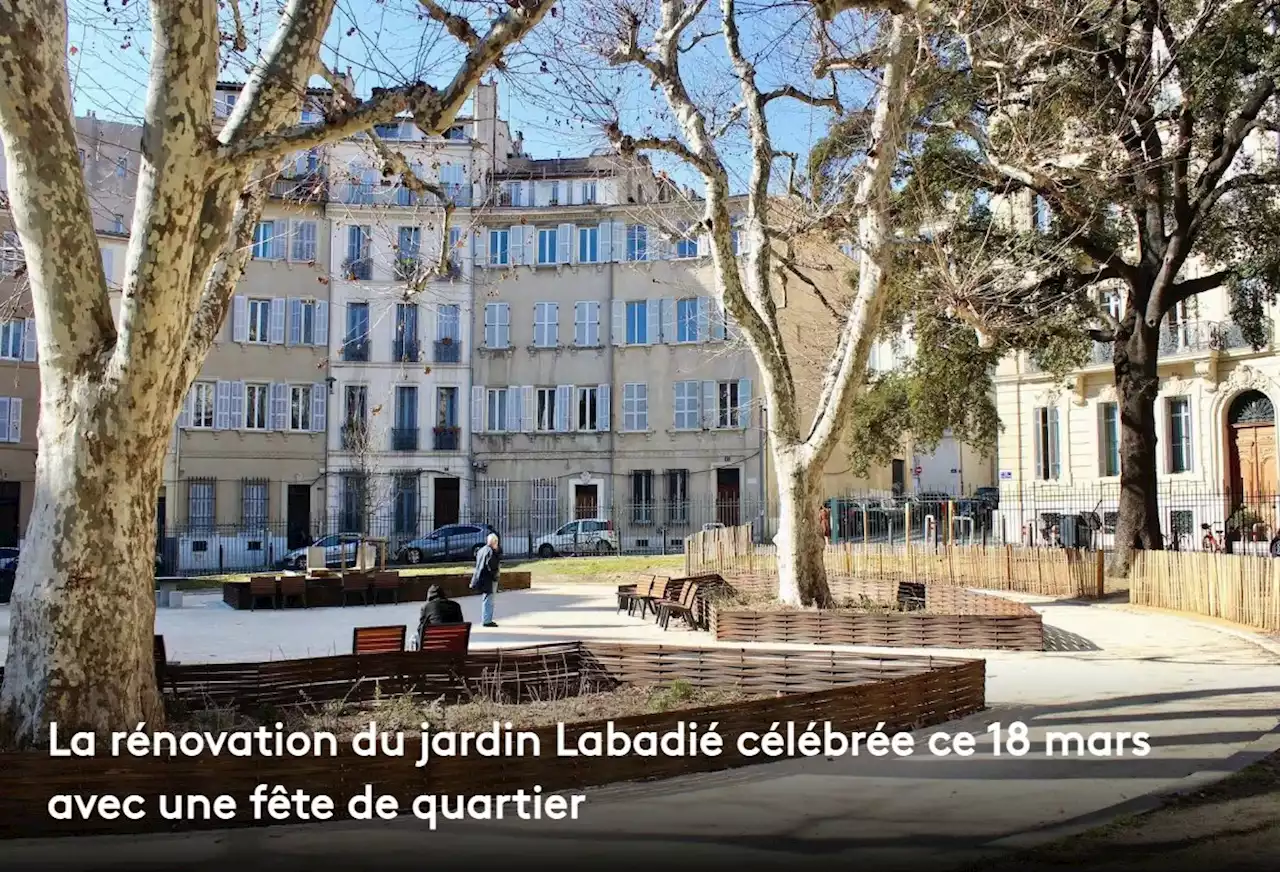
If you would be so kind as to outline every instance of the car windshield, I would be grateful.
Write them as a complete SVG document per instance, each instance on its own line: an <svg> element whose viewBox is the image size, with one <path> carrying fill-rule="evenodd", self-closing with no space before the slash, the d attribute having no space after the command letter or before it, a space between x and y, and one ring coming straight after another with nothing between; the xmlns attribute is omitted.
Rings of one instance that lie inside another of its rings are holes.
<svg viewBox="0 0 1280 872"><path fill-rule="evenodd" d="M568 535L573 533L577 525L577 521L571 522L563 526L558 530L556 531L556 535Z"/></svg>
<svg viewBox="0 0 1280 872"><path fill-rule="evenodd" d="M333 535L324 537L315 543L315 547L331 547L338 544L338 537Z"/></svg>

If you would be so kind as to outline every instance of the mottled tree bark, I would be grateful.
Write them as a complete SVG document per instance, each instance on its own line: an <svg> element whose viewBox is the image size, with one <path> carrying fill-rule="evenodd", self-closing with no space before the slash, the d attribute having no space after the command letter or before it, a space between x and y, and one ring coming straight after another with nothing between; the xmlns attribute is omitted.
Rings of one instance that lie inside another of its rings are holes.
<svg viewBox="0 0 1280 872"><path fill-rule="evenodd" d="M300 102L316 66L335 0L287 0L276 32L246 81L236 108L216 138L211 131L213 93L219 65L218 2L151 0L153 42L137 192L118 316L113 318L76 143L66 68L67 6L47 0L0 0L0 135L4 141L14 222L24 250L36 323L42 393L34 506L13 594L9 646L0 696L0 738L19 746L48 742L48 724L100 733L163 722L153 662L156 501L167 442L181 402L227 313L266 196L263 173L291 152L343 138L408 110L422 129L437 134L449 125L483 75L550 10L553 0L528 0L504 10L481 36L442 12L430 16L461 37L469 49L444 88L418 82L384 91L365 102L332 107L322 125L299 124Z"/></svg>
<svg viewBox="0 0 1280 872"><path fill-rule="evenodd" d="M1116 338L1114 367L1120 432L1120 493L1114 549L1108 573L1117 576L1127 576L1135 549L1160 550L1163 546L1158 504L1157 474L1158 440L1155 419L1155 404L1159 389L1157 366L1159 329L1130 316Z"/></svg>
<svg viewBox="0 0 1280 872"><path fill-rule="evenodd" d="M779 530L774 539L779 577L779 597L783 602L804 604L827 608L833 605L824 565L825 542L818 517L822 468L816 470L796 458L793 452L779 451L774 454L775 474L779 498Z"/></svg>

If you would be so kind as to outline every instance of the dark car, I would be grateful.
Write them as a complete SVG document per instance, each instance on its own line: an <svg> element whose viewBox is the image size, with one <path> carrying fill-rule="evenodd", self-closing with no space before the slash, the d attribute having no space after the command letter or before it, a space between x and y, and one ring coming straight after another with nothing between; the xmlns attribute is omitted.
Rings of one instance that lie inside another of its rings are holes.
<svg viewBox="0 0 1280 872"><path fill-rule="evenodd" d="M487 536L497 531L491 526L486 524L454 524L442 526L429 534L406 543L401 549L398 556L402 562L415 564L432 561L465 560L474 558L475 554L484 546Z"/></svg>

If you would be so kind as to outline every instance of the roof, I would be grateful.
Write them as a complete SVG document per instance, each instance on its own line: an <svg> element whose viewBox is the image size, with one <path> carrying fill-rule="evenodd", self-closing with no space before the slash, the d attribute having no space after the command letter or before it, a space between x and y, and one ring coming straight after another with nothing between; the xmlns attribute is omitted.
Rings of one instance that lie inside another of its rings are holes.
<svg viewBox="0 0 1280 872"><path fill-rule="evenodd" d="M506 170L493 174L496 179L554 178L589 176L609 176L619 174L619 159L614 155L549 159L515 158L510 159Z"/></svg>

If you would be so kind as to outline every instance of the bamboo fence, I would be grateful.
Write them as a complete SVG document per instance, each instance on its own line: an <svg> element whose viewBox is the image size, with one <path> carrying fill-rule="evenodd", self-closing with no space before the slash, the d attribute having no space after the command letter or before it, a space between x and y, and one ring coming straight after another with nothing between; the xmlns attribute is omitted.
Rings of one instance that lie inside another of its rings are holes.
<svg viewBox="0 0 1280 872"><path fill-rule="evenodd" d="M1269 557L1219 554L1211 552L1146 551L1138 553L1130 580L1130 601L1134 604L1194 613L1266 630L1280 630L1280 560Z"/></svg>
<svg viewBox="0 0 1280 872"><path fill-rule="evenodd" d="M832 575L919 582L1064 597L1099 597L1104 591L1104 553L1062 548L1031 548L1018 546L942 545L938 547L841 543L826 546L824 558L827 572ZM685 538L685 571L688 575L713 572L725 575L777 575L775 546L754 544L750 525L701 531Z"/></svg>

